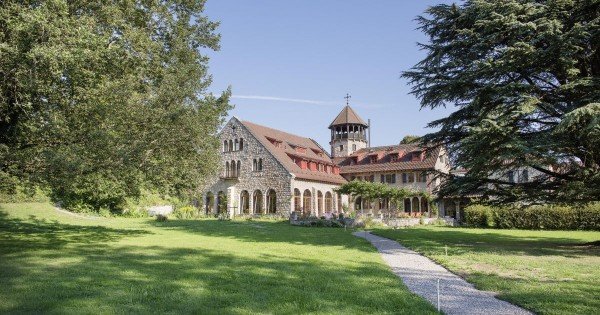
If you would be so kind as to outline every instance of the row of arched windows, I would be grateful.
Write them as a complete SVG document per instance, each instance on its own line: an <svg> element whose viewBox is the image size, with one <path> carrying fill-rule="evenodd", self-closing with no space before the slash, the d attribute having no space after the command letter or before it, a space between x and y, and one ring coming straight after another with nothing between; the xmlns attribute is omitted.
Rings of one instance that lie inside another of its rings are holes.
<svg viewBox="0 0 600 315"><path fill-rule="evenodd" d="M405 198L403 202L403 208L404 212L408 213L429 212L429 203L426 198L413 197L411 198ZM363 198L359 196L355 198L354 204L354 208L358 211L371 209L371 207L375 207L375 203L373 203L367 198ZM377 204L379 210L389 210L396 207L396 205L393 205L388 198L381 198L376 200ZM401 209L402 204L397 206Z"/></svg>
<svg viewBox="0 0 600 315"><path fill-rule="evenodd" d="M223 143L223 152L227 152L240 151L244 149L244 142L243 138L239 138L241 139L229 140L224 140Z"/></svg>
<svg viewBox="0 0 600 315"><path fill-rule="evenodd" d="M263 163L262 158L258 158L260 159L253 159L253 166L252 170L255 171L262 171L263 169Z"/></svg>
<svg viewBox="0 0 600 315"><path fill-rule="evenodd" d="M252 196L252 213L259 214L265 212L271 214L276 213L277 209L277 200L276 193L274 189L268 189L266 196L266 208L263 204L263 192L259 190L255 190ZM246 214L250 214L250 195L247 190L243 190L240 195L240 212Z"/></svg>
<svg viewBox="0 0 600 315"><path fill-rule="evenodd" d="M224 177L229 178L238 177L240 175L241 167L241 163L238 159L238 161L232 160L231 162L227 161L225 164L225 172Z"/></svg>
<svg viewBox="0 0 600 315"><path fill-rule="evenodd" d="M307 189L302 193L297 187L294 191L294 211L301 212L305 214L308 214L313 211L312 206L312 195L311 190ZM316 202L316 212L319 216L326 212L335 212L333 201L333 194L328 191L323 195L322 191L317 191ZM337 205L337 212L341 211L341 195L338 194Z"/></svg>

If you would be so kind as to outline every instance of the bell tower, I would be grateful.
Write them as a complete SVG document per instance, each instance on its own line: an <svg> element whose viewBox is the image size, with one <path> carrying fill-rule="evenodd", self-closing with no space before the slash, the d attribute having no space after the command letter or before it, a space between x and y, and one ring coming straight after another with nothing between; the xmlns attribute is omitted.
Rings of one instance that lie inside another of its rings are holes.
<svg viewBox="0 0 600 315"><path fill-rule="evenodd" d="M331 147L331 157L345 157L362 148L366 148L368 144L367 135L368 124L363 121L358 115L349 105L350 94L345 97L346 101L346 105L329 126L331 133L331 139L330 143Z"/></svg>

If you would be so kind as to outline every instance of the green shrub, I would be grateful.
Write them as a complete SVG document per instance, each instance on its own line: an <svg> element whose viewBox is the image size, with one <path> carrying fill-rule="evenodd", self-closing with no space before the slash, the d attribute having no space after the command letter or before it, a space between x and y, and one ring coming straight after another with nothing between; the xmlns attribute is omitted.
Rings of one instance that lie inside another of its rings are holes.
<svg viewBox="0 0 600 315"><path fill-rule="evenodd" d="M467 206L464 210L465 223L469 226L480 227L491 227L494 223L494 217L493 213L494 209L488 206L475 204Z"/></svg>
<svg viewBox="0 0 600 315"><path fill-rule="evenodd" d="M175 217L179 219L190 219L197 218L198 216L198 209L192 206L184 206L182 207L178 207L174 212Z"/></svg>
<svg viewBox="0 0 600 315"><path fill-rule="evenodd" d="M495 227L506 229L514 228L523 229L573 230L600 230L600 204L596 203L585 206L570 206L540 205L523 208L507 208L509 207L494 208L493 213L493 219Z"/></svg>
<svg viewBox="0 0 600 315"><path fill-rule="evenodd" d="M161 214L157 214L156 217L155 216L157 222L163 222L168 221L168 216L166 215Z"/></svg>
<svg viewBox="0 0 600 315"><path fill-rule="evenodd" d="M0 189L0 202L14 203L27 202L47 202L51 200L48 196L48 192L40 188L26 185L17 185L10 187L10 189Z"/></svg>

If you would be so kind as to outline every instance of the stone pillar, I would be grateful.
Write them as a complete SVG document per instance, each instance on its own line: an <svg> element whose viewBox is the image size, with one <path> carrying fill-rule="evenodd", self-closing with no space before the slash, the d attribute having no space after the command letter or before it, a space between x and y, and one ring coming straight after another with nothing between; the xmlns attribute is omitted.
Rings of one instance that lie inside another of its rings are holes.
<svg viewBox="0 0 600 315"><path fill-rule="evenodd" d="M418 197L419 209L419 213L422 213L423 212L421 198L423 197Z"/></svg>
<svg viewBox="0 0 600 315"><path fill-rule="evenodd" d="M300 211L303 212L304 212L305 207L304 204L304 191L300 191Z"/></svg>
<svg viewBox="0 0 600 315"><path fill-rule="evenodd" d="M311 214L315 216L316 217L318 217L317 198L316 191L314 187L312 187L311 190Z"/></svg>
<svg viewBox="0 0 600 315"><path fill-rule="evenodd" d="M263 193L262 194L262 205L261 214L266 214L268 209L267 201L268 195L267 197L268 190Z"/></svg>
<svg viewBox="0 0 600 315"><path fill-rule="evenodd" d="M459 223L461 221L460 212L460 201L455 201L455 207L456 219Z"/></svg>
<svg viewBox="0 0 600 315"><path fill-rule="evenodd" d="M226 192L227 200L227 210L229 217L232 217L239 208L239 196L236 196L236 191L235 186L230 186L232 187L227 188L227 194Z"/></svg>

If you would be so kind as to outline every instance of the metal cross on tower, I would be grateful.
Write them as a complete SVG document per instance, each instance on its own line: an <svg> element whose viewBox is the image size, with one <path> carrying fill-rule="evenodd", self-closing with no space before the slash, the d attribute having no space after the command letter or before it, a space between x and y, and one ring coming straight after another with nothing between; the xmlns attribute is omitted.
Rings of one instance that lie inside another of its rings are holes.
<svg viewBox="0 0 600 315"><path fill-rule="evenodd" d="M346 100L346 104L348 107L349 103L349 99L352 97L347 93L345 97L344 97Z"/></svg>

